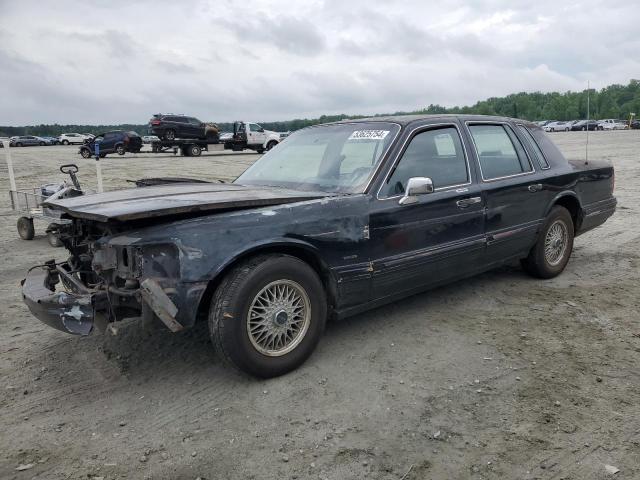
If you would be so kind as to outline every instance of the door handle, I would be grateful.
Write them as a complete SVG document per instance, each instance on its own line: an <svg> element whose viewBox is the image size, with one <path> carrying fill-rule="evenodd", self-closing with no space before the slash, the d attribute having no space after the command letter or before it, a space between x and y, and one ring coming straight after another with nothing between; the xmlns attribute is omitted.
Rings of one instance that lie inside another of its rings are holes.
<svg viewBox="0 0 640 480"><path fill-rule="evenodd" d="M459 208L466 208L474 204L480 203L481 201L481 197L469 197L471 198L462 199L457 201L456 204Z"/></svg>
<svg viewBox="0 0 640 480"><path fill-rule="evenodd" d="M533 184L528 186L528 190L533 193L540 191L543 189L543 185L541 184Z"/></svg>

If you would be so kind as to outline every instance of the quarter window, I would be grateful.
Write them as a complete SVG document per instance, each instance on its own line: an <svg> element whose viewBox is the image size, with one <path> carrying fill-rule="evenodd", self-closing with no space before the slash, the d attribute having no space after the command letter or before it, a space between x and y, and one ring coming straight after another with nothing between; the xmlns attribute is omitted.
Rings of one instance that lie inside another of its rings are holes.
<svg viewBox="0 0 640 480"><path fill-rule="evenodd" d="M476 124L468 126L474 141L478 156L483 178L487 180L500 178L529 172L533 169L520 143L513 132L503 125Z"/></svg>
<svg viewBox="0 0 640 480"><path fill-rule="evenodd" d="M530 144L533 155L537 160L539 165L544 169L549 168L550 166L545 157L542 151L538 145L530 131L522 125L518 125L519 129L524 135L529 144Z"/></svg>
<svg viewBox="0 0 640 480"><path fill-rule="evenodd" d="M457 130L454 126L424 131L414 136L405 151L383 190L386 196L400 195L404 193L408 180L413 177L430 177L435 188L441 188L469 183L467 163L460 138Z"/></svg>

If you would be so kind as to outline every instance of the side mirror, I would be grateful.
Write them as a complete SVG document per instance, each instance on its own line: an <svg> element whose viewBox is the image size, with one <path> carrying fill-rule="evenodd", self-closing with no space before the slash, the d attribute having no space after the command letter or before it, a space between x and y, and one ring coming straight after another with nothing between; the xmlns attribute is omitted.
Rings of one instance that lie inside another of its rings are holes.
<svg viewBox="0 0 640 480"><path fill-rule="evenodd" d="M400 205L406 205L415 203L418 201L418 197L422 195L433 193L434 187L431 178L425 177L413 177L408 180L404 196L399 201Z"/></svg>

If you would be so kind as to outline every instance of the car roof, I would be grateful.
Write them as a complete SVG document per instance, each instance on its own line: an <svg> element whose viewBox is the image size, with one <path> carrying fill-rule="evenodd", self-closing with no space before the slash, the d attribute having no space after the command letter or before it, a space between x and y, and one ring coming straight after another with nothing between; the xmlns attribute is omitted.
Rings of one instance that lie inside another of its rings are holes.
<svg viewBox="0 0 640 480"><path fill-rule="evenodd" d="M438 120L449 121L456 119L464 122L469 121L485 121L506 122L504 121L532 124L529 120L517 119L508 117L481 115L457 114L414 114L410 115L402 115L380 116L355 119L351 120L347 119L333 123L339 124L346 123L385 122L390 122L399 124L403 127L415 122L433 120Z"/></svg>

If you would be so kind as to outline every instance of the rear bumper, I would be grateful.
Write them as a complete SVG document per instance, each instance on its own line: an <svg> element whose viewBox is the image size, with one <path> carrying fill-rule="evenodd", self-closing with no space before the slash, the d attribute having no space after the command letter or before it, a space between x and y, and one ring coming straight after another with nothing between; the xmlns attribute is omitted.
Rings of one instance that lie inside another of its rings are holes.
<svg viewBox="0 0 640 480"><path fill-rule="evenodd" d="M584 215L581 222L579 231L577 233L578 235L590 230L604 223L609 217L613 215L616 209L617 201L615 197L610 198L602 201L587 205L584 209Z"/></svg>
<svg viewBox="0 0 640 480"><path fill-rule="evenodd" d="M94 325L96 308L106 301L106 294L102 292L93 292L87 291L83 292L55 291L55 286L58 282L58 276L65 274L50 267L37 267L29 272L22 283L23 300L35 317L45 324L64 332L79 335L88 335L92 330Z"/></svg>

